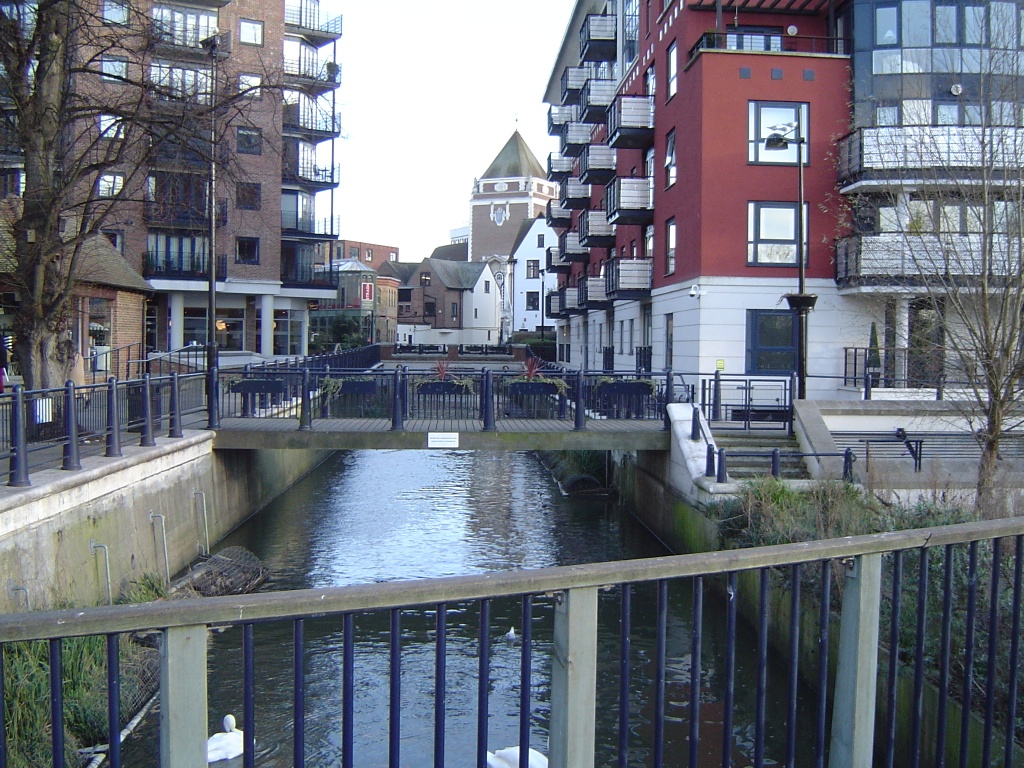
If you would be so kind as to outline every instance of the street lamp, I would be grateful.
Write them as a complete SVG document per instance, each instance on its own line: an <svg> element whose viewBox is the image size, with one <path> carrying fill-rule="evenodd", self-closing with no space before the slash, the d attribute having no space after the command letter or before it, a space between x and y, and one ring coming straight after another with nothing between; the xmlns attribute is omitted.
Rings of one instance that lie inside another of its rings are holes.
<svg viewBox="0 0 1024 768"><path fill-rule="evenodd" d="M798 292L784 295L790 309L794 313L797 324L797 357L798 399L806 399L807 361L807 319L809 311L814 308L818 295L806 293L805 286L806 258L806 248L804 226L804 148L806 141L802 127L802 108L797 107L797 118L795 122L769 127L772 132L765 140L765 150L787 150L791 145L795 145L796 149L798 172L798 203L796 219L798 278Z"/></svg>
<svg viewBox="0 0 1024 768"><path fill-rule="evenodd" d="M545 270L540 268L539 272L542 283L542 289L540 297L541 342L545 340L545 322L546 306L545 283Z"/></svg>
<svg viewBox="0 0 1024 768"><path fill-rule="evenodd" d="M211 36L202 40L199 45L211 56L210 101L210 154L208 194L209 226L208 300L207 317L207 371L218 367L218 351L216 337L216 212L216 171L217 155L216 114L216 89L220 39L219 31L215 27Z"/></svg>

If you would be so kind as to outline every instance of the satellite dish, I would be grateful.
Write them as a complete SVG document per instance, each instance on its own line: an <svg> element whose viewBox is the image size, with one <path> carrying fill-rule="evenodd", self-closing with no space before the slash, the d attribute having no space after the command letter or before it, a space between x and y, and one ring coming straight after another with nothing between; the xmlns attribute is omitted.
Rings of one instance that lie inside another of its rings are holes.
<svg viewBox="0 0 1024 768"><path fill-rule="evenodd" d="M950 89L951 95L957 96L961 95L963 90L961 84L953 84Z"/></svg>

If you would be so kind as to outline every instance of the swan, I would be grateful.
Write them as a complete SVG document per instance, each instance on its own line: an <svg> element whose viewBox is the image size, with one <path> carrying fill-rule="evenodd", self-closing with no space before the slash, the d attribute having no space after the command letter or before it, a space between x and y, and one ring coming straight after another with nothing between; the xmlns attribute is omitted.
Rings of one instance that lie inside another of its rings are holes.
<svg viewBox="0 0 1024 768"><path fill-rule="evenodd" d="M234 715L228 714L223 719L224 732L216 733L209 737L207 744L208 763L212 763L231 759L243 754L243 732L236 727Z"/></svg>
<svg viewBox="0 0 1024 768"><path fill-rule="evenodd" d="M487 751L487 768L519 768L519 759L520 749L517 745L500 750L494 753ZM530 747L528 751L528 768L547 768L548 760L544 755Z"/></svg>

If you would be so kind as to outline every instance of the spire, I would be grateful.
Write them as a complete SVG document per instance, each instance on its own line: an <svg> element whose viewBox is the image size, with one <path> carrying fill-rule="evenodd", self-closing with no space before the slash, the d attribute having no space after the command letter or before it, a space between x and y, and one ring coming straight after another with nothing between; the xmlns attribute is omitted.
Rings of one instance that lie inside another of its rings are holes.
<svg viewBox="0 0 1024 768"><path fill-rule="evenodd" d="M546 178L546 172L517 129L480 178L485 179L527 177Z"/></svg>

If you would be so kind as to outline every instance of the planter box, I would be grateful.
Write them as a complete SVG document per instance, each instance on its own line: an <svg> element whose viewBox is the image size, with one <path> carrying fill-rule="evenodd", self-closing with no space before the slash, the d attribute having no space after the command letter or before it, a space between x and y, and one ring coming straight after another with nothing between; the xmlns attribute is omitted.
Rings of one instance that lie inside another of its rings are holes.
<svg viewBox="0 0 1024 768"><path fill-rule="evenodd" d="M545 396L558 394L558 388L556 384L549 382L534 382L514 382L508 385L508 392L510 396L518 397L525 396Z"/></svg>
<svg viewBox="0 0 1024 768"><path fill-rule="evenodd" d="M598 385L596 390L599 397L603 398L610 397L625 397L650 396L654 394L654 390L650 384L645 381L622 381L620 382L607 382Z"/></svg>
<svg viewBox="0 0 1024 768"><path fill-rule="evenodd" d="M416 393L422 395L467 395L472 394L472 388L458 382L446 381L428 381L420 384L416 389Z"/></svg>
<svg viewBox="0 0 1024 768"><path fill-rule="evenodd" d="M644 418L646 407L654 395L654 390L647 381L617 381L601 383L595 389L597 407L607 418L631 418L635 419Z"/></svg>
<svg viewBox="0 0 1024 768"><path fill-rule="evenodd" d="M373 380L366 381L354 380L343 380L340 394L345 395L371 395L376 393L377 387L377 382Z"/></svg>

